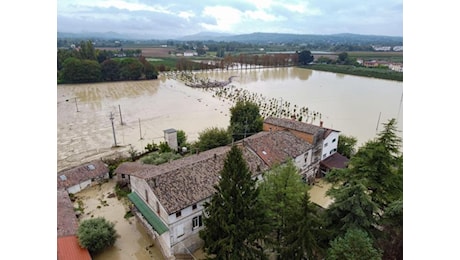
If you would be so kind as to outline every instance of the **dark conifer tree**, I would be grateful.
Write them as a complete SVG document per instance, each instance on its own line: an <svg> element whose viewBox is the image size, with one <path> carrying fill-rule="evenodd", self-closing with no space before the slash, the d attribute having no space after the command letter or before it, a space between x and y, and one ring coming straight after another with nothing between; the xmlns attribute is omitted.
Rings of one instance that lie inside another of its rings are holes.
<svg viewBox="0 0 460 260"><path fill-rule="evenodd" d="M207 254L216 256L216 259L266 259L260 243L264 237L267 229L266 222L266 214L262 204L258 200L259 191L256 185L256 181L252 179L248 166L242 155L242 151L237 146L233 146L226 157L221 175L221 179L216 187L216 193L212 196L210 201L204 205L205 209L204 219L203 219L205 227L200 233L200 237L204 240L204 250Z"/></svg>

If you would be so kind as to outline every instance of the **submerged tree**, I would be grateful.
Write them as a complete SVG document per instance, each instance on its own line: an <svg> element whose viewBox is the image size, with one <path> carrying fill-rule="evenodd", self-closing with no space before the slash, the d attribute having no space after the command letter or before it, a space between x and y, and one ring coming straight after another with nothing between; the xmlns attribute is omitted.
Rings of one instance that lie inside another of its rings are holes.
<svg viewBox="0 0 460 260"><path fill-rule="evenodd" d="M242 155L242 151L236 146L232 146L224 162L224 166L221 172L221 179L216 187L216 193L212 196L210 201L204 204L205 212L203 220L205 228L200 231L200 236L204 241L204 250L207 254L216 256L216 259L266 259L260 243L264 237L267 229L266 220L266 212L262 204L258 198L259 190L256 185L256 181L252 177L246 162Z"/></svg>

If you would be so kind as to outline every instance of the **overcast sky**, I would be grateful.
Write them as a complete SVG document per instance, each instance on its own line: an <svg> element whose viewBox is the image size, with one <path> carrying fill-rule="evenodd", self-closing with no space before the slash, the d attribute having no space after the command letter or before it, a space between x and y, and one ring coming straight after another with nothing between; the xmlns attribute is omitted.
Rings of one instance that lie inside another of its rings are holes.
<svg viewBox="0 0 460 260"><path fill-rule="evenodd" d="M239 34L258 32L270 32L304 34L323 34L346 33L397 36L403 36L403 5L402 0L260 0L253 1L235 0L168 0L57 0L57 31L62 32L105 32L130 33L163 38L189 35L205 31Z"/></svg>

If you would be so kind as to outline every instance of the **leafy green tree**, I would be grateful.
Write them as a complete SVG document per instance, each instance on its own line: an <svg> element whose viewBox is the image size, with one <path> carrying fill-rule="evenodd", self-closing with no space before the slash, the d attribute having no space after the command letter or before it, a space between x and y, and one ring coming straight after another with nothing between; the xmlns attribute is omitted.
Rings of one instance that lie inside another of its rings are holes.
<svg viewBox="0 0 460 260"><path fill-rule="evenodd" d="M259 190L256 185L256 180L252 179L251 173L242 155L242 151L236 146L232 146L225 159L219 183L215 186L216 192L209 201L204 204L205 212L203 220L205 228L200 231L200 236L204 241L204 251L209 255L215 255L217 259L266 259L260 243L266 234L268 226L266 222L267 218L265 209L259 199Z"/></svg>
<svg viewBox="0 0 460 260"><path fill-rule="evenodd" d="M64 61L68 58L78 58L78 54L75 50L71 49L58 49L57 54L57 67L58 71L62 69L63 67Z"/></svg>
<svg viewBox="0 0 460 260"><path fill-rule="evenodd" d="M187 137L185 131L181 130L177 130L177 137L178 147L186 147L187 145Z"/></svg>
<svg viewBox="0 0 460 260"><path fill-rule="evenodd" d="M342 52L338 55L338 59L339 63L345 64L347 62L348 58L348 53L346 52Z"/></svg>
<svg viewBox="0 0 460 260"><path fill-rule="evenodd" d="M148 61L146 59L144 56L141 56L137 59L144 65L143 72L145 79L156 79L158 74L156 70L152 64Z"/></svg>
<svg viewBox="0 0 460 260"><path fill-rule="evenodd" d="M205 151L214 148L230 144L232 140L230 135L226 129L215 127L210 127L212 128L208 128L201 132L199 134L197 143L195 144L199 151Z"/></svg>
<svg viewBox="0 0 460 260"><path fill-rule="evenodd" d="M143 70L144 66L143 65L138 59L134 58L124 58L120 63L120 78L123 80L138 80L142 75Z"/></svg>
<svg viewBox="0 0 460 260"><path fill-rule="evenodd" d="M306 65L310 63L315 59L309 50L304 50L299 53L298 54L298 63L301 65Z"/></svg>
<svg viewBox="0 0 460 260"><path fill-rule="evenodd" d="M339 137L337 149L337 152L341 154L350 159L356 152L356 148L355 147L357 143L357 141L356 137L344 135L340 135Z"/></svg>
<svg viewBox="0 0 460 260"><path fill-rule="evenodd" d="M83 60L76 58L69 58L64 61L62 72L61 70L61 78L64 82L73 83L77 83L96 82L100 81L101 77L101 67L97 61L93 60Z"/></svg>
<svg viewBox="0 0 460 260"><path fill-rule="evenodd" d="M236 140L240 140L244 138L259 132L263 130L263 119L259 111L259 107L256 103L249 101L237 101L235 105L230 108L231 117L230 118L230 124L228 129L232 136Z"/></svg>
<svg viewBox="0 0 460 260"><path fill-rule="evenodd" d="M321 230L322 224L315 207L309 200L308 186L303 182L293 161L289 160L285 165L280 165L276 166L265 176L265 180L260 185L261 192L260 196L267 208L272 234L266 238L266 245L273 249L276 254L278 259L294 259L314 258L323 251L320 245L320 237L324 237Z"/></svg>
<svg viewBox="0 0 460 260"><path fill-rule="evenodd" d="M343 237L339 237L331 242L331 246L328 251L328 255L326 259L331 260L377 260L382 259L381 253L375 248L374 248L372 240L365 231L358 229L349 229Z"/></svg>
<svg viewBox="0 0 460 260"><path fill-rule="evenodd" d="M92 60L97 61L96 52L94 47L92 41L89 40L85 42L83 41L80 42L80 48L79 52L80 56L80 59L85 60Z"/></svg>
<svg viewBox="0 0 460 260"><path fill-rule="evenodd" d="M113 51L103 50L96 50L97 61L100 63L102 63L107 60L113 57Z"/></svg>
<svg viewBox="0 0 460 260"><path fill-rule="evenodd" d="M104 80L111 81L115 81L119 80L120 76L120 62L116 60L111 59L107 59L101 63L101 69L102 77Z"/></svg>
<svg viewBox="0 0 460 260"><path fill-rule="evenodd" d="M118 236L114 227L114 223L108 221L104 218L100 217L98 218L94 218L82 221L79 226L77 231L77 235L79 243L83 248L87 248L91 253L97 253L105 249L114 245Z"/></svg>

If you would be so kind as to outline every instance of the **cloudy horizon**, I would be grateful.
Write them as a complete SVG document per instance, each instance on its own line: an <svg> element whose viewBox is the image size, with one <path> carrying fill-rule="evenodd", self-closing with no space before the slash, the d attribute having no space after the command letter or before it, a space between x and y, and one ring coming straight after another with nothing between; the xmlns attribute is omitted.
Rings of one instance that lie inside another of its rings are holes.
<svg viewBox="0 0 460 260"><path fill-rule="evenodd" d="M211 32L233 34L244 34L258 32L304 34L323 34L350 33L368 35L403 36L403 11L402 0L378 0L374 1L340 0L323 1L313 0L286 1L272 0L246 1L241 0L233 1L225 1L207 0L194 3L184 0L175 1L121 0L58 0L57 5L57 32L70 33L95 32L99 33L114 32L121 34L142 35L147 37L170 38L196 34L202 32Z"/></svg>

